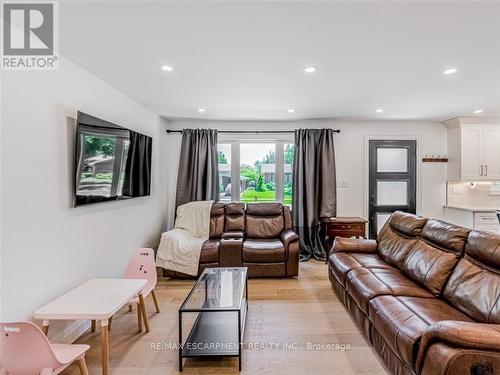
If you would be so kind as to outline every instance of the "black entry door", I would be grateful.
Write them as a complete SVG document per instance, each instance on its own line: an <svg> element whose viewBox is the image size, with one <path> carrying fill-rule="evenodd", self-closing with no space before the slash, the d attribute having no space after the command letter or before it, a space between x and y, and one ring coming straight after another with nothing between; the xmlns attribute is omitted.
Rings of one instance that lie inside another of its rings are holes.
<svg viewBox="0 0 500 375"><path fill-rule="evenodd" d="M381 228L392 213L398 210L413 213L416 211L416 140L369 140L369 238L376 238Z"/></svg>

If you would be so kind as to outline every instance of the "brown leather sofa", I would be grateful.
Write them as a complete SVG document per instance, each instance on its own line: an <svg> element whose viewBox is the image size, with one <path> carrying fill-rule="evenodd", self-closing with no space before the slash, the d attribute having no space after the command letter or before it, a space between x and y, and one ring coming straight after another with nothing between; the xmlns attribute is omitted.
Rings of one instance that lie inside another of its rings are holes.
<svg viewBox="0 0 500 375"><path fill-rule="evenodd" d="M198 276L207 267L230 267L243 266L248 267L248 277L290 277L298 275L299 255L299 248L298 237L292 229L292 219L290 209L280 203L251 203L246 206L242 203L213 203L211 213L209 239L203 245L201 251L198 272ZM178 272L163 270L163 277L185 278L192 277Z"/></svg>
<svg viewBox="0 0 500 375"><path fill-rule="evenodd" d="M473 231L437 220L432 220L398 211L392 215L379 234L377 241L356 239L336 238L329 257L329 277L334 290L351 315L353 320L372 344L393 374L449 375L470 374L500 374L500 236L492 233Z"/></svg>
<svg viewBox="0 0 500 375"><path fill-rule="evenodd" d="M243 266L248 267L248 271L249 277L290 277L298 275L299 259L299 247L298 236L292 229L292 219L290 209L286 206L280 203L248 203L246 210L245 236L242 247L242 256Z"/></svg>

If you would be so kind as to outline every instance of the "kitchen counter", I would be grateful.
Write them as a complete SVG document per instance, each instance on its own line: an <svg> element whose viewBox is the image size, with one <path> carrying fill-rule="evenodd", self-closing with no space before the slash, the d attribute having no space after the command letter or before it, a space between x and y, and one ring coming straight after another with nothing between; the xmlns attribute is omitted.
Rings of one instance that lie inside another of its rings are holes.
<svg viewBox="0 0 500 375"><path fill-rule="evenodd" d="M499 208L479 207L465 207L448 205L444 205L444 208L460 210L472 212L491 212L495 213L498 210L500 210L500 206Z"/></svg>
<svg viewBox="0 0 500 375"><path fill-rule="evenodd" d="M500 233L500 221L496 213L496 209L492 208L484 207L456 206L444 205L444 217L445 221L464 227L479 230Z"/></svg>

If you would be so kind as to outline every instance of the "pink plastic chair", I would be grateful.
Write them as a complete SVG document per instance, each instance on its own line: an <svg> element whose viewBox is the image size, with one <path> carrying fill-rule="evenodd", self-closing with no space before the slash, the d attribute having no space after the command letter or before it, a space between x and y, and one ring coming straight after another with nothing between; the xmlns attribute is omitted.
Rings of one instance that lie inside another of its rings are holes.
<svg viewBox="0 0 500 375"><path fill-rule="evenodd" d="M85 345L77 345L51 344L43 332L35 324L28 322L16 322L12 323L0 323L0 367L3 363L3 373L11 375L39 375L58 374L74 362L77 361L82 375L88 375L88 372L84 357L86 352L91 346Z"/></svg>
<svg viewBox="0 0 500 375"><path fill-rule="evenodd" d="M149 248L141 248L133 255L129 262L123 278L134 279L146 279L147 283L142 292L145 299L151 293L155 306L157 314L160 310L155 290L157 282L157 275L153 249ZM130 312L135 304L137 306L138 324L139 331L142 331L141 309L139 307L139 298L137 297L128 302Z"/></svg>

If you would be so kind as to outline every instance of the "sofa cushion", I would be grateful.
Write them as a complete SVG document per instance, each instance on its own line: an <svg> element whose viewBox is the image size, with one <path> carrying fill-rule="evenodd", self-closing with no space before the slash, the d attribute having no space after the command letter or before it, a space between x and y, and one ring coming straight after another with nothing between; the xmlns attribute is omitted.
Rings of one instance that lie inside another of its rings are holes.
<svg viewBox="0 0 500 375"><path fill-rule="evenodd" d="M414 368L421 337L425 331L429 326L442 320L471 321L471 319L467 316L443 301L435 298L426 298L399 296L380 296L371 300L369 306L369 316L375 328L394 352L411 367Z"/></svg>
<svg viewBox="0 0 500 375"><path fill-rule="evenodd" d="M248 203L247 206L246 213L250 215L263 216L275 216L283 214L283 205L280 203Z"/></svg>
<svg viewBox="0 0 500 375"><path fill-rule="evenodd" d="M231 202L233 203L229 203L225 204L225 214L228 215L238 215L240 216L245 214L245 205L244 203L236 202Z"/></svg>
<svg viewBox="0 0 500 375"><path fill-rule="evenodd" d="M391 216L388 221L388 223L391 228L399 233L408 237L419 237L425 224L429 219L416 215L400 211L395 211Z"/></svg>
<svg viewBox="0 0 500 375"><path fill-rule="evenodd" d="M293 229L293 220L291 210L289 206L284 205L283 207L284 219L285 230Z"/></svg>
<svg viewBox="0 0 500 375"><path fill-rule="evenodd" d="M225 230L226 232L235 231L243 231L245 226L245 217L244 215L240 216L226 215L225 220Z"/></svg>
<svg viewBox="0 0 500 375"><path fill-rule="evenodd" d="M361 253L338 252L330 255L329 262L331 271L341 285L345 287L345 283L347 275L351 270L358 268L393 268L389 264L383 261L377 254Z"/></svg>
<svg viewBox="0 0 500 375"><path fill-rule="evenodd" d="M224 203L213 203L211 210L211 214L209 232L209 238L220 238L224 230Z"/></svg>
<svg viewBox="0 0 500 375"><path fill-rule="evenodd" d="M246 239L243 244L243 262L259 263L263 263L284 262L286 259L284 246L280 240L264 239Z"/></svg>
<svg viewBox="0 0 500 375"><path fill-rule="evenodd" d="M422 231L422 238L437 247L439 247L445 250L462 254L464 250L470 230L459 226L444 222L439 220L432 219L428 220Z"/></svg>
<svg viewBox="0 0 500 375"><path fill-rule="evenodd" d="M244 203L229 203L225 205L225 232L232 231L244 231L245 227L245 207Z"/></svg>
<svg viewBox="0 0 500 375"><path fill-rule="evenodd" d="M219 261L219 251L220 241L218 240L214 240L210 239L210 240L205 241L202 246L199 263L218 263Z"/></svg>
<svg viewBox="0 0 500 375"><path fill-rule="evenodd" d="M409 252L402 265L401 269L408 277L424 286L435 295L440 296L445 284L463 252L469 230L437 220L428 220L422 231L422 238L420 238Z"/></svg>
<svg viewBox="0 0 500 375"><path fill-rule="evenodd" d="M422 231L423 227L427 221L427 219L411 214L398 211L391 215L383 227L378 237L378 248L381 258L388 263L400 269L407 255L416 243Z"/></svg>
<svg viewBox="0 0 500 375"><path fill-rule="evenodd" d="M458 263L451 275L445 287L443 296L451 304L478 322L500 324L500 235L485 232L471 231L469 235L465 250L465 255Z"/></svg>
<svg viewBox="0 0 500 375"><path fill-rule="evenodd" d="M363 311L368 315L368 305L371 299L381 295L410 296L431 298L433 295L405 276L400 271L395 268L386 269L384 268L358 268L350 271L347 276L346 281L346 288L349 294Z"/></svg>

